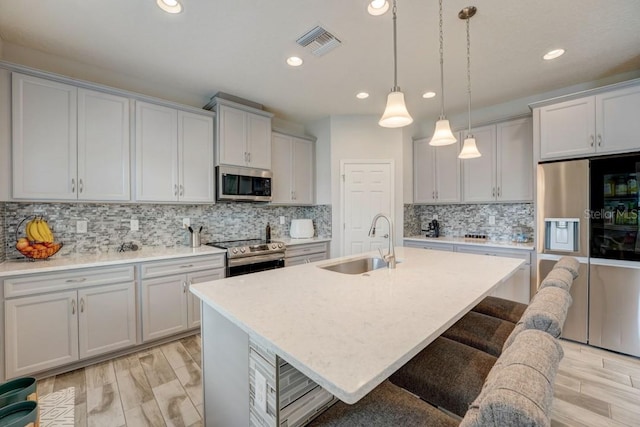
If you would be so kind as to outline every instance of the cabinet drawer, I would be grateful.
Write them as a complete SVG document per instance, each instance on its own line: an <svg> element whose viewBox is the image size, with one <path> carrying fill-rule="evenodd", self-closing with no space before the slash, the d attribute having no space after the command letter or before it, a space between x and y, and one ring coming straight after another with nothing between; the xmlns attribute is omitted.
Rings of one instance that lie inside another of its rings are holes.
<svg viewBox="0 0 640 427"><path fill-rule="evenodd" d="M515 251L498 249L467 246L458 245L456 251L463 253L468 253L484 255L493 256L497 256L513 258L522 259L528 264L530 264L531 255L529 251Z"/></svg>
<svg viewBox="0 0 640 427"><path fill-rule="evenodd" d="M134 266L126 266L124 267L108 267L66 271L62 273L53 273L32 275L6 279L4 281L4 292L5 298L9 298L62 290L82 288L92 286L119 283L130 282L134 280Z"/></svg>
<svg viewBox="0 0 640 427"><path fill-rule="evenodd" d="M322 243L308 244L303 245L299 245L287 247L285 255L287 258L317 253L326 252L327 250L327 246L326 241Z"/></svg>
<svg viewBox="0 0 640 427"><path fill-rule="evenodd" d="M220 255L191 257L165 261L151 262L142 264L141 269L141 277L144 279L158 277L175 274L179 274L208 269L223 268L225 265L225 254L218 254Z"/></svg>
<svg viewBox="0 0 640 427"><path fill-rule="evenodd" d="M403 244L406 247L411 247L427 249L432 250L446 251L453 252L454 250L454 245L445 243L424 242L412 241L405 240Z"/></svg>
<svg viewBox="0 0 640 427"><path fill-rule="evenodd" d="M291 266L314 262L323 260L327 259L327 255L325 251L321 253L317 253L313 254L294 257L289 257L285 259L285 267Z"/></svg>

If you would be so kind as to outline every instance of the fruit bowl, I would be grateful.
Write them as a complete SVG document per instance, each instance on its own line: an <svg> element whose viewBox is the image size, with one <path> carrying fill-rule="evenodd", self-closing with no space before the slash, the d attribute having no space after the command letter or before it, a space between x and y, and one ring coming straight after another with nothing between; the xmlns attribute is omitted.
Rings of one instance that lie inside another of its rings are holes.
<svg viewBox="0 0 640 427"><path fill-rule="evenodd" d="M21 221L16 230L16 249L24 256L31 259L46 259L54 255L62 248L63 244L59 242L54 242L52 231L45 220L41 217L27 217ZM18 237L18 232L25 220L32 218L25 226L26 237Z"/></svg>

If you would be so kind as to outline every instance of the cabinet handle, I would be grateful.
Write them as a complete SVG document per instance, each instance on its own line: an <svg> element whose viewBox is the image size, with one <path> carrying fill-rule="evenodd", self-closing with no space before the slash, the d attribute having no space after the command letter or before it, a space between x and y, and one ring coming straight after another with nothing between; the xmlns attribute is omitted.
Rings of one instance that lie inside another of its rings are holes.
<svg viewBox="0 0 640 427"><path fill-rule="evenodd" d="M177 196L178 194L178 188L177 184L174 184L174 196Z"/></svg>
<svg viewBox="0 0 640 427"><path fill-rule="evenodd" d="M496 192L495 187L493 187L492 192L492 197L495 197L496 196Z"/></svg>
<svg viewBox="0 0 640 427"><path fill-rule="evenodd" d="M87 280L85 279L87 278L80 278L76 279L68 279L67 278L66 283L81 283Z"/></svg>
<svg viewBox="0 0 640 427"><path fill-rule="evenodd" d="M252 153L248 152L248 160L250 164L251 162L251 154Z"/></svg>
<svg viewBox="0 0 640 427"><path fill-rule="evenodd" d="M594 145L594 136L592 135L590 135L590 146L593 147Z"/></svg>
<svg viewBox="0 0 640 427"><path fill-rule="evenodd" d="M432 191L432 199L436 200L435 199L435 191Z"/></svg>
<svg viewBox="0 0 640 427"><path fill-rule="evenodd" d="M75 191L75 180L73 177L71 181L72 189L72 193L75 193L76 189Z"/></svg>
<svg viewBox="0 0 640 427"><path fill-rule="evenodd" d="M185 281L183 281L183 293L186 293L187 289L187 282Z"/></svg>
<svg viewBox="0 0 640 427"><path fill-rule="evenodd" d="M74 298L72 301L72 314L75 315L76 309L76 302Z"/></svg>
<svg viewBox="0 0 640 427"><path fill-rule="evenodd" d="M79 193L82 193L83 191L83 180L81 179L79 179Z"/></svg>
<svg viewBox="0 0 640 427"><path fill-rule="evenodd" d="M601 134L598 134L597 137L597 141L599 148L602 144L602 139Z"/></svg>
<svg viewBox="0 0 640 427"><path fill-rule="evenodd" d="M500 187L497 187L497 196L500 197L501 193Z"/></svg>
<svg viewBox="0 0 640 427"><path fill-rule="evenodd" d="M84 298L81 298L80 303L80 312L83 313L84 311Z"/></svg>
<svg viewBox="0 0 640 427"><path fill-rule="evenodd" d="M180 268L189 268L193 267L193 264L188 264L190 265L181 265Z"/></svg>
<svg viewBox="0 0 640 427"><path fill-rule="evenodd" d="M179 187L179 195L182 196L183 196L184 192L184 188L182 184Z"/></svg>

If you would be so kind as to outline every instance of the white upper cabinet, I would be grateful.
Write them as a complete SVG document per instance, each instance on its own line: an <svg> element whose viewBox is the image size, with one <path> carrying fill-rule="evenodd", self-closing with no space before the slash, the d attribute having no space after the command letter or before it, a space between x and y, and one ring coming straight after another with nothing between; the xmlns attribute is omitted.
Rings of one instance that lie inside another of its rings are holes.
<svg viewBox="0 0 640 427"><path fill-rule="evenodd" d="M430 204L445 203L454 203L460 201L460 161L457 157L459 152L460 143L444 146L434 147L429 145L430 138L424 138L414 141L414 203L426 203Z"/></svg>
<svg viewBox="0 0 640 427"><path fill-rule="evenodd" d="M273 169L272 192L272 203L280 204L303 205L314 203L314 141L273 132L272 140L272 165Z"/></svg>
<svg viewBox="0 0 640 427"><path fill-rule="evenodd" d="M150 201L167 202L171 201L190 202L214 202L213 134L213 120L210 116L191 113L144 102L136 102L136 199L140 201Z"/></svg>
<svg viewBox="0 0 640 427"><path fill-rule="evenodd" d="M13 73L13 197L18 199L85 200L130 200L130 176L129 153L130 147L129 124L129 100L123 97L111 95L35 77Z"/></svg>
<svg viewBox="0 0 640 427"><path fill-rule="evenodd" d="M263 169L271 169L271 120L272 114L255 110L255 112L249 111L238 104L219 99L215 105L215 110L217 114L216 165L220 164Z"/></svg>
<svg viewBox="0 0 640 427"><path fill-rule="evenodd" d="M467 202L508 202L531 201L533 197L533 159L532 126L531 118L524 118L471 129L482 157L462 160L463 178L463 199ZM461 132L462 140L466 132Z"/></svg>
<svg viewBox="0 0 640 427"><path fill-rule="evenodd" d="M640 109L640 86L637 85L591 96L536 108L539 114L540 150L541 159L569 158L592 154L600 154L617 153L638 150L640 146L637 138L640 131L640 123L637 113Z"/></svg>

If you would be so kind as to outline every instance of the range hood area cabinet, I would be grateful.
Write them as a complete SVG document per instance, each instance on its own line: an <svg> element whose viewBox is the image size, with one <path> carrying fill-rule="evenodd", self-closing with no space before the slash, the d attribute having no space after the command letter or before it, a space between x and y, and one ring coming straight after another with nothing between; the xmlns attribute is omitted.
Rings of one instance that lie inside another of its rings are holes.
<svg viewBox="0 0 640 427"><path fill-rule="evenodd" d="M460 142L451 145L436 147L429 145L430 138L421 138L413 141L414 173L414 203L435 204L447 204L461 201L460 180L460 161L457 156L460 150Z"/></svg>
<svg viewBox="0 0 640 427"><path fill-rule="evenodd" d="M271 170L271 136L272 132L271 121L273 114L221 98L214 98L213 108L216 113L216 166L227 165Z"/></svg>
<svg viewBox="0 0 640 427"><path fill-rule="evenodd" d="M534 116L539 118L538 126L540 138L540 159L545 160L578 157L586 155L616 153L636 151L640 148L640 121L637 116L640 109L640 81L635 81L632 85L618 89L605 91L594 95L541 106L533 105Z"/></svg>
<svg viewBox="0 0 640 427"><path fill-rule="evenodd" d="M468 202L529 202L533 200L533 141L532 122L531 118L522 118L480 127L473 128L471 133L475 136L477 146L482 156L478 158L462 160L463 201ZM463 131L458 135L462 141L468 132Z"/></svg>
<svg viewBox="0 0 640 427"><path fill-rule="evenodd" d="M166 202L192 202L199 203L215 201L213 153L213 118L210 113L202 115L141 101L136 101L136 200L141 201Z"/></svg>
<svg viewBox="0 0 640 427"><path fill-rule="evenodd" d="M310 205L314 204L315 150L315 141L299 137L273 132L272 137L272 172L273 176L272 187L272 204L295 205Z"/></svg>
<svg viewBox="0 0 640 427"><path fill-rule="evenodd" d="M130 102L128 98L14 72L12 76L12 102L13 198L33 200L79 200L130 201L130 121L129 112Z"/></svg>

